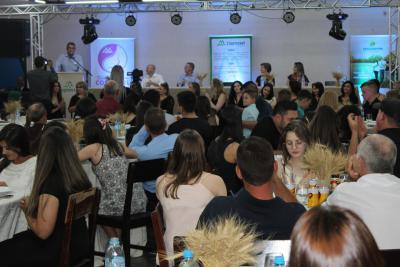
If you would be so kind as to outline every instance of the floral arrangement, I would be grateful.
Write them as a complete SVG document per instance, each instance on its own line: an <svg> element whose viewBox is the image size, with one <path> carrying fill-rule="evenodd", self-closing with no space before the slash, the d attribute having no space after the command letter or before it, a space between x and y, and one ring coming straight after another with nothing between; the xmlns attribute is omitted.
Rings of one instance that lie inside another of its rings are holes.
<svg viewBox="0 0 400 267"><path fill-rule="evenodd" d="M5 109L6 113L13 114L14 114L19 110L21 109L21 105L20 101L10 101L3 104L5 105Z"/></svg>
<svg viewBox="0 0 400 267"><path fill-rule="evenodd" d="M116 112L116 113L108 115L107 118L109 119L110 123L114 124L116 121L120 121L122 123L127 124L129 121L129 115L128 113Z"/></svg>
<svg viewBox="0 0 400 267"><path fill-rule="evenodd" d="M316 143L307 149L303 160L305 167L309 169L311 172L315 173L318 178L325 184L330 184L330 179L333 175L341 173L344 169L347 162L347 156L342 153L336 153L334 152L326 146L318 143Z"/></svg>
<svg viewBox="0 0 400 267"><path fill-rule="evenodd" d="M229 267L240 266L249 263L255 263L256 258L254 245L256 240L256 236L254 229L243 223L235 217L228 218L221 218L212 223L201 225L200 228L188 233L184 240L186 247L190 249L194 254L194 259L201 261L204 267ZM181 252L174 257L178 257L182 255Z"/></svg>
<svg viewBox="0 0 400 267"><path fill-rule="evenodd" d="M332 72L332 75L335 80L336 80L337 84L337 86L341 85L339 83L340 81L343 77L343 73L339 72Z"/></svg>
<svg viewBox="0 0 400 267"><path fill-rule="evenodd" d="M69 120L65 122L67 129L68 132L72 139L75 144L78 144L81 140L83 137L83 127L84 121L82 120Z"/></svg>

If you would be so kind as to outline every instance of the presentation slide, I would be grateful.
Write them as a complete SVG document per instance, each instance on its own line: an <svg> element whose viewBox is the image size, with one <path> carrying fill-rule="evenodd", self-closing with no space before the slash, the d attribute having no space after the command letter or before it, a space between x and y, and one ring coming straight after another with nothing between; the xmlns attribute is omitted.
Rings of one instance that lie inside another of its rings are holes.
<svg viewBox="0 0 400 267"><path fill-rule="evenodd" d="M217 78L226 83L230 83L238 80L244 83L252 79L251 67L252 67L252 35L215 35L209 36L210 46L210 64L211 72L210 79Z"/></svg>
<svg viewBox="0 0 400 267"><path fill-rule="evenodd" d="M131 72L134 68L135 57L134 38L99 38L90 45L91 68L90 69L93 76L91 76L91 88L102 88L110 75L112 67L116 65L121 65L124 70L125 86L129 87L131 79L126 73Z"/></svg>

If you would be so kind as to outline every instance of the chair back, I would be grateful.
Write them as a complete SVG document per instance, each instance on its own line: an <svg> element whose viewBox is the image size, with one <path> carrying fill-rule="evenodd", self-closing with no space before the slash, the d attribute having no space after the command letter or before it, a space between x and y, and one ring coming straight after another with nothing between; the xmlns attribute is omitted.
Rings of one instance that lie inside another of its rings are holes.
<svg viewBox="0 0 400 267"><path fill-rule="evenodd" d="M384 266L387 267L398 267L400 262L400 249L392 249L388 250L382 250L380 251L383 257L385 264Z"/></svg>
<svg viewBox="0 0 400 267"><path fill-rule="evenodd" d="M164 241L163 236L165 232L165 228L163 216L163 212L162 207L160 203L158 203L154 211L152 212L151 213L151 217L154 235L155 240L157 249L157 253L159 258L159 266L162 267L169 267L169 265L168 260L164 259L166 258L166 250Z"/></svg>
<svg viewBox="0 0 400 267"><path fill-rule="evenodd" d="M90 188L90 189L73 194L70 195L68 201L66 214L65 219L65 226L64 237L62 243L60 258L60 267L65 267L69 266L70 256L70 246L71 238L72 226L72 222L86 216L89 216L89 240L90 244L89 255L90 258L84 260L91 264L93 267L93 257L96 226L96 220L100 199L100 191L96 188Z"/></svg>

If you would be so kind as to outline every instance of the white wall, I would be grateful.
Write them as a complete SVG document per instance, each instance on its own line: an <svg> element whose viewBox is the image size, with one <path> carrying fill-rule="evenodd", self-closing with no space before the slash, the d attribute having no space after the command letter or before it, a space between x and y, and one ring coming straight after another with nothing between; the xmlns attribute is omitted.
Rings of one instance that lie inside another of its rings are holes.
<svg viewBox="0 0 400 267"><path fill-rule="evenodd" d="M242 22L237 25L230 24L228 12L192 12L183 14L183 24L176 26L170 23L170 13L143 13L137 14L137 24L133 27L127 27L124 15L118 14L103 14L98 16L102 23L96 26L98 35L102 37L136 37L136 66L143 69L149 63L156 63L157 69L171 85L174 85L179 74L183 73L183 67L186 61L194 61L198 72L210 72L208 35L221 34L253 34L253 79L259 74L259 62L271 62L278 86L286 84L286 78L291 72L293 62L300 61L304 63L306 73L311 81L333 80L331 72L340 70L349 78L350 35L363 34L388 34L388 9L384 8L344 9L349 16L343 24L348 36L344 41L337 41L328 35L332 22L325 18L329 10L295 10L295 22L289 25L278 19L268 19L259 17L279 18L283 11L262 11L242 12ZM59 54L65 52L65 44L71 40L77 44L77 52L83 56L86 66L89 66L89 46L83 44L80 39L83 32L83 28L78 21L81 16L76 15L57 16L44 25L45 55L55 60Z"/></svg>

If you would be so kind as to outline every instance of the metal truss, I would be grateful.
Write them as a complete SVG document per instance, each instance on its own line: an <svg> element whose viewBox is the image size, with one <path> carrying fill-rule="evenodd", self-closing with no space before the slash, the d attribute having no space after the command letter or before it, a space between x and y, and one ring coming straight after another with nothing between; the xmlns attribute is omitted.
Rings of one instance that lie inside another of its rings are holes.
<svg viewBox="0 0 400 267"><path fill-rule="evenodd" d="M42 56L43 54L43 16L38 14L31 14L30 17L30 30L31 50L31 56L32 58L36 58L38 56ZM32 61L32 69L34 64L33 59Z"/></svg>
<svg viewBox="0 0 400 267"><path fill-rule="evenodd" d="M11 16L41 14L71 14L106 13L147 12L166 12L215 11L238 10L273 10L296 9L329 9L350 8L373 7L399 7L400 0L264 0L242 1L226 1L222 0L216 1L196 1L187 1L150 2L125 3L101 5L77 5L55 4L40 5L40 4L23 5L5 6L0 5L0 16Z"/></svg>
<svg viewBox="0 0 400 267"><path fill-rule="evenodd" d="M400 66L399 67L400 61L399 63L400 55L400 38L399 40L400 34L400 7L390 7L389 10L389 51L393 52L388 58L389 70L389 88L393 88L393 83L398 81L399 70Z"/></svg>

